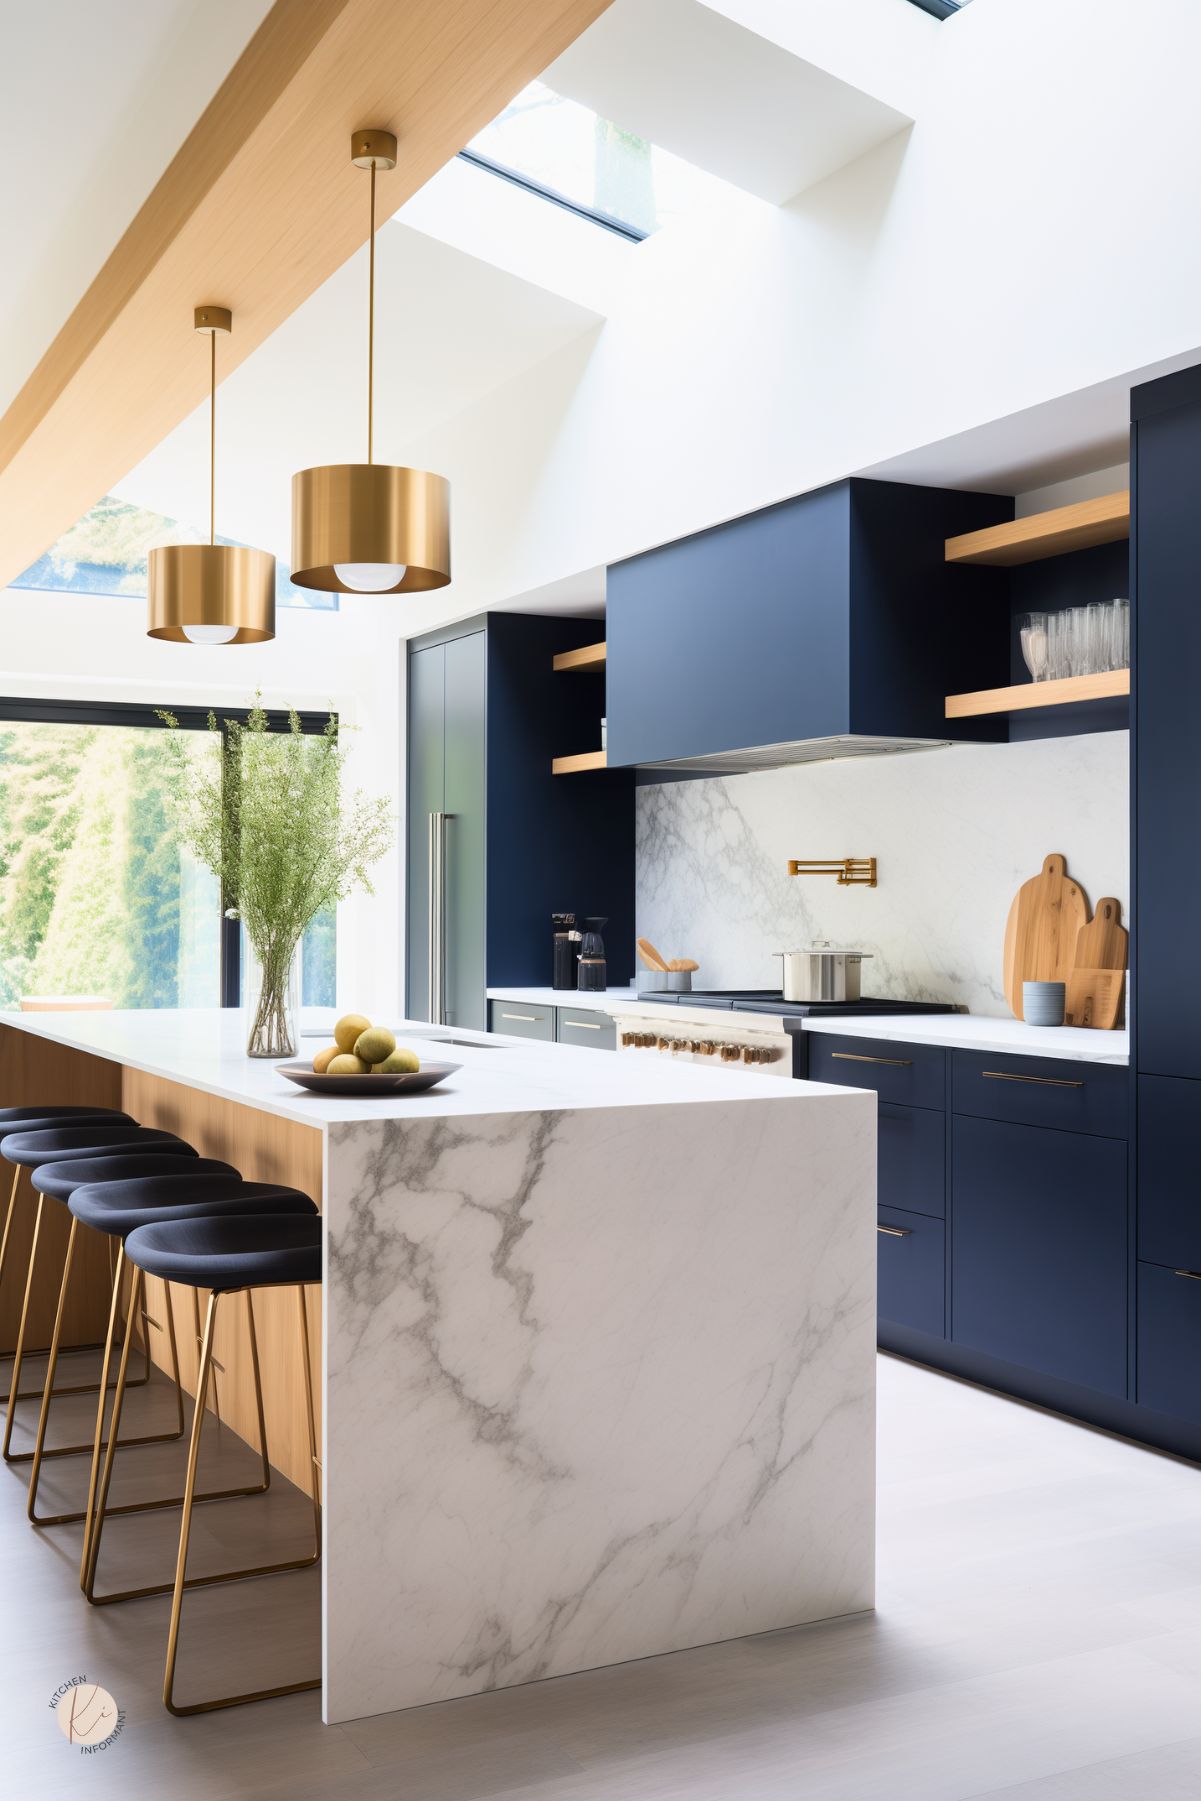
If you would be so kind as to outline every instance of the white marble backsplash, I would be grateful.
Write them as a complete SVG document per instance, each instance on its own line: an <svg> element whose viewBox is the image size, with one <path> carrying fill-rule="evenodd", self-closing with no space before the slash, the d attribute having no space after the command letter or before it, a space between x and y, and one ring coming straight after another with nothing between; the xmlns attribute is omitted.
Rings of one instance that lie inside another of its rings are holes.
<svg viewBox="0 0 1201 1801"><path fill-rule="evenodd" d="M1038 872L1046 854L1060 851L1092 907L1104 895L1129 899L1129 734L1111 732L1001 745L978 746L801 765L774 771L648 786L637 790L637 929L667 957L693 956L701 963L696 988L779 987L781 966L772 953L823 941L872 953L863 970L863 992L886 998L953 1001L978 1014L1008 1016L1002 985L1003 936L1009 905L1020 883ZM832 876L788 877L787 859L849 856L879 858L878 887L839 888Z"/></svg>

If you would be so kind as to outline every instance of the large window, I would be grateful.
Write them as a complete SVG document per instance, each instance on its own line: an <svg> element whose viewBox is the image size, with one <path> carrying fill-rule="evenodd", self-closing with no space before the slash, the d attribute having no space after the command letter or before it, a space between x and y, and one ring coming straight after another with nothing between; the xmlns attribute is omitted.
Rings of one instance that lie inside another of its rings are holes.
<svg viewBox="0 0 1201 1801"><path fill-rule="evenodd" d="M243 958L238 922L224 919L217 880L180 849L168 812L161 723L149 709L0 702L0 1007L16 1008L23 997L87 995L110 1001L117 1008L198 1007L238 1004ZM333 912L314 921L303 944L303 1002L310 1005L335 1005L336 950ZM220 742L208 732L206 714L198 710L180 715L191 757L218 757ZM324 720L305 717L305 729L320 731Z"/></svg>
<svg viewBox="0 0 1201 1801"><path fill-rule="evenodd" d="M163 544L208 542L207 533L107 495L10 585L17 588L95 595L147 597L147 561L149 550ZM291 582L288 567L276 559L276 604L313 610L338 610L338 596L333 593L299 588ZM219 537L216 542L229 545L234 541Z"/></svg>
<svg viewBox="0 0 1201 1801"><path fill-rule="evenodd" d="M460 153L465 159L634 240L643 239L674 218L696 208L725 183L642 138L625 131L583 105L555 92L541 81L533 81Z"/></svg>

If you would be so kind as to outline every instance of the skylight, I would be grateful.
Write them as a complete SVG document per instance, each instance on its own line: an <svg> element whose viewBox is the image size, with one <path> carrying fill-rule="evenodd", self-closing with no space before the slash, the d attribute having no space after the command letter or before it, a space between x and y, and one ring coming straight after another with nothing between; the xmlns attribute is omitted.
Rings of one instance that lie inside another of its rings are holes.
<svg viewBox="0 0 1201 1801"><path fill-rule="evenodd" d="M510 180L637 242L703 202L725 183L642 138L624 131L583 105L555 92L541 81L533 81L460 154L468 161Z"/></svg>
<svg viewBox="0 0 1201 1801"><path fill-rule="evenodd" d="M910 3L939 19L946 19L968 4L970 0L910 0Z"/></svg>
<svg viewBox="0 0 1201 1801"><path fill-rule="evenodd" d="M151 511L106 495L35 563L10 584L15 588L104 596L147 597L148 551L156 545L180 542L198 543L207 541L207 534ZM278 558L276 562L276 603L311 610L338 610L337 595L299 588L291 582L289 569ZM218 536L217 543L227 545L234 541Z"/></svg>

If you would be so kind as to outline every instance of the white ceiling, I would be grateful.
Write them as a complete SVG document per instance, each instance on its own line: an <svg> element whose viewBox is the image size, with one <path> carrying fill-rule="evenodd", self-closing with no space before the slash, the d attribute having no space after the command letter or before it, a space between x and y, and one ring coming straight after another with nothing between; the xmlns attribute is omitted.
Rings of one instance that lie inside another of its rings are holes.
<svg viewBox="0 0 1201 1801"><path fill-rule="evenodd" d="M3 8L0 65L0 240L0 412L7 408L99 270L266 14L272 0L25 0Z"/></svg>
<svg viewBox="0 0 1201 1801"><path fill-rule="evenodd" d="M600 326L600 313L393 220L380 231L377 242L375 454L379 461L407 462L424 434L582 334ZM218 393L218 533L289 556L291 475L310 464L366 460L367 253L364 247L221 385ZM116 490L120 496L184 522L203 524L208 508L208 405L179 426ZM181 329L180 356L204 357L207 346L185 326ZM488 192L506 185L481 171L467 171ZM552 217L560 210L529 201Z"/></svg>
<svg viewBox="0 0 1201 1801"><path fill-rule="evenodd" d="M614 0L612 4L543 75L547 84L618 125L771 203L781 204L911 123L905 114L697 0Z"/></svg>

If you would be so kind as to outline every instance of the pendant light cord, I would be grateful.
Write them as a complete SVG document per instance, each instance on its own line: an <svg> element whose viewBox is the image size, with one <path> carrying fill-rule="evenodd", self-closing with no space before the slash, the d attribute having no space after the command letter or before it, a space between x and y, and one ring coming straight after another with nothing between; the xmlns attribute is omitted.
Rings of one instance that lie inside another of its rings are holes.
<svg viewBox="0 0 1201 1801"><path fill-rule="evenodd" d="M210 340L210 546L215 545L215 399L216 377L216 330L209 332Z"/></svg>
<svg viewBox="0 0 1201 1801"><path fill-rule="evenodd" d="M373 398L374 376L374 305L375 271L376 165L372 160L370 175L369 282L368 378L367 449L367 461L369 465L373 463Z"/></svg>

